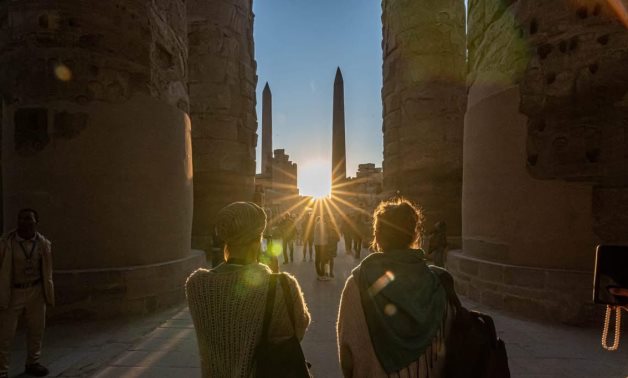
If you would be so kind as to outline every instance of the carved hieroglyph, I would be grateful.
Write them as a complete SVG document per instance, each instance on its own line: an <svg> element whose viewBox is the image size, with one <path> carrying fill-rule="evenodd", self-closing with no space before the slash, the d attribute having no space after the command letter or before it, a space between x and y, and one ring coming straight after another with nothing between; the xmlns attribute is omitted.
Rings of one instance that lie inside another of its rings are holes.
<svg viewBox="0 0 628 378"><path fill-rule="evenodd" d="M430 0L426 1L404 0L383 0L383 77L384 187L387 192L392 193L399 190L402 195L418 202L423 208L428 228L438 221L446 221L450 235L459 236L461 227L460 208L462 169L462 148L463 120L466 103L465 76L465 6L463 0Z"/></svg>
<svg viewBox="0 0 628 378"><path fill-rule="evenodd" d="M193 246L208 250L213 216L223 207L233 201L252 200L254 191L255 159L255 148L257 144L257 121L255 109L256 101L255 91L257 80L254 56L252 0L187 0L189 35L189 83L194 162L194 203Z"/></svg>

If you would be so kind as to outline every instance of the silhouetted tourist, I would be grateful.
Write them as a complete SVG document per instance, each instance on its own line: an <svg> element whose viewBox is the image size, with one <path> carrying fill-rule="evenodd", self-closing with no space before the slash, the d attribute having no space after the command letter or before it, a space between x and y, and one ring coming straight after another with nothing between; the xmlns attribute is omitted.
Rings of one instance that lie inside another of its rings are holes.
<svg viewBox="0 0 628 378"><path fill-rule="evenodd" d="M443 221L441 221L436 223L433 231L429 238L429 245L427 253L427 257L431 259L436 266L443 267L445 266L447 245L446 227L446 223Z"/></svg>
<svg viewBox="0 0 628 378"><path fill-rule="evenodd" d="M371 223L368 217L364 215L360 215L357 219L357 229L354 238L354 243L353 248L354 252L354 256L357 260L361 258L361 253L363 246L363 240L369 240L370 238L369 234L371 233L370 224Z"/></svg>
<svg viewBox="0 0 628 378"><path fill-rule="evenodd" d="M186 283L186 294L197 337L203 377L248 377L254 374L255 356L256 347L260 342L271 271L266 265L258 263L262 235L266 225L266 216L263 210L255 204L247 202L236 202L225 207L218 213L216 223L217 233L225 243L225 263L211 270L200 269L191 274ZM295 335L302 340L310 321L310 316L297 281L292 276L282 273L286 280L276 279L273 310L267 336L271 342L287 339ZM285 289L281 282L286 282L292 298L294 319L294 331L283 294Z"/></svg>
<svg viewBox="0 0 628 378"><path fill-rule="evenodd" d="M289 262L294 262L294 242L296 235L296 227L294 222L290 215L291 214L285 214L279 226L280 234L282 241L282 248L284 260L283 264L287 264Z"/></svg>
<svg viewBox="0 0 628 378"><path fill-rule="evenodd" d="M327 223L328 236L327 240L328 242L324 249L324 259L323 266L329 265L328 277L332 278L336 276L334 276L334 262L337 255L338 243L340 239L340 233L333 222L329 221Z"/></svg>
<svg viewBox="0 0 628 378"><path fill-rule="evenodd" d="M374 225L375 231L374 247L380 253L374 253L365 258L348 279L342 294L337 325L337 332L340 363L345 377L441 377L444 359L444 336L450 325L447 296L438 276L426 266L422 250L414 249L419 239L420 221L420 211L406 200L397 199L381 203L375 212Z"/></svg>
<svg viewBox="0 0 628 378"><path fill-rule="evenodd" d="M328 280L325 271L325 264L327 259L326 254L326 247L328 243L328 236L327 223L324 216L317 216L315 224L313 234L314 234L313 239L315 250L315 266L317 275L317 279L322 280Z"/></svg>
<svg viewBox="0 0 628 378"><path fill-rule="evenodd" d="M38 362L40 358L45 324L46 305L54 305L54 293L53 288L51 244L43 235L37 232L37 227L39 220L38 213L32 209L21 209L18 214L18 223L17 230L10 232L0 240L0 377L8 377L10 349L17 327L19 318L23 313L25 322L27 337L27 355L25 369L25 374L36 376L44 376L48 375L48 369Z"/></svg>
<svg viewBox="0 0 628 378"><path fill-rule="evenodd" d="M313 260L312 257L314 250L314 233L315 219L311 211L306 214L303 220L303 249L303 260L305 261L309 251L309 259L310 263Z"/></svg>

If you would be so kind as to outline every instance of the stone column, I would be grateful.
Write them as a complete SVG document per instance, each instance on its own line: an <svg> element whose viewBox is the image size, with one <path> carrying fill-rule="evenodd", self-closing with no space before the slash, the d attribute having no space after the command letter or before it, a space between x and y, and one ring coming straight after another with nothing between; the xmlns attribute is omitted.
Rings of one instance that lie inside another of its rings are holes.
<svg viewBox="0 0 628 378"><path fill-rule="evenodd" d="M390 194L400 191L403 196L416 201L423 207L427 228L431 229L436 221L447 221L449 235L459 238L461 227L461 205L462 153L463 118L466 100L465 81L465 6L463 0L383 0L383 85L382 96L384 108L384 190Z"/></svg>
<svg viewBox="0 0 628 378"><path fill-rule="evenodd" d="M588 183L594 182L593 195L594 231L599 242L628 243L628 110L628 32L620 17L625 17L626 10L609 6L612 2L582 2L529 0L523 4L521 10L521 24L530 28L528 38L530 59L523 75L521 86L521 111L528 116L527 151L528 168L532 177L542 180L564 180Z"/></svg>
<svg viewBox="0 0 628 378"><path fill-rule="evenodd" d="M0 85L3 97L2 148L5 230L14 227L18 208L34 207L41 215L41 230L53 243L58 308L53 313L72 303L71 308L101 316L119 312L139 312L169 304L182 295L182 281L190 269L190 239L192 208L192 178L190 130L186 84L187 37L184 1L130 1L126 2L60 0L56 1L3 2L0 6Z"/></svg>
<svg viewBox="0 0 628 378"><path fill-rule="evenodd" d="M626 208L625 194L606 192L615 200L599 200L593 183L619 177L612 167L626 166L626 156L618 152L624 142L617 118L624 110L626 83L626 30L611 18L611 14L602 2L581 7L576 2L531 0L515 2L507 6L500 0L475 0L469 2L469 96L464 139L463 214L463 255L451 255L449 268L458 278L460 292L486 304L507 309L527 316L571 322L581 322L591 318L594 310L590 303L594 247L600 235L595 226L606 220L595 213L613 214L610 208ZM614 229L609 227L610 241L626 230L625 216L620 215Z"/></svg>
<svg viewBox="0 0 628 378"><path fill-rule="evenodd" d="M254 56L252 0L187 0L189 35L189 83L194 159L194 216L192 237L194 246L205 250L209 247L213 216L223 207L233 201L249 201L253 199L255 168L255 148L257 144L257 122L255 110L256 101L255 92L257 80Z"/></svg>

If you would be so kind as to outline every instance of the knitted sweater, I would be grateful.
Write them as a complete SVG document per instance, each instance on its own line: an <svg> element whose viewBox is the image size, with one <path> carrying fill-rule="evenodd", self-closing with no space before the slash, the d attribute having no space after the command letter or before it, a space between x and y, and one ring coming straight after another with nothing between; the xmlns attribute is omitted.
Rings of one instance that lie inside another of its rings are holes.
<svg viewBox="0 0 628 378"><path fill-rule="evenodd" d="M261 333L269 280L271 272L267 266L260 264L228 265L222 269L214 270L198 269L186 281L186 294L197 337L203 377L254 377L254 357ZM293 335L292 325L288 316L281 286L278 280L272 319L269 328L269 339L276 341L288 338ZM310 322L310 316L299 285L294 277L288 275L288 280L293 299L294 307L296 336L301 340Z"/></svg>
<svg viewBox="0 0 628 378"><path fill-rule="evenodd" d="M362 307L359 289L353 276L349 276L342 294L337 323L337 339L340 362L344 377L371 378L397 377L402 378L440 378L443 367L444 357L444 337L438 337L434 341L433 345L427 349L423 355L417 356L417 360L398 372L388 375L381 365L373 348L366 319ZM452 320L448 317L445 323L446 327L445 334L447 334ZM452 310L448 309L447 313L452 315Z"/></svg>

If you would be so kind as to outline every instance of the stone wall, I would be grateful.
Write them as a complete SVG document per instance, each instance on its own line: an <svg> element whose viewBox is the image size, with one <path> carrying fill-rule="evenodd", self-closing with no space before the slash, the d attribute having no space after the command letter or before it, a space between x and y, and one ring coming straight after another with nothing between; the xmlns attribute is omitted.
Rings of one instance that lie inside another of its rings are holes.
<svg viewBox="0 0 628 378"><path fill-rule="evenodd" d="M402 0L383 0L383 87L382 91L384 124L384 188L389 194L400 190L402 195L418 202L423 208L428 227L441 220L446 221L451 235L459 237L461 228L460 201L462 173L462 152L463 118L466 101L465 74L465 6L462 0L434 0L424 1Z"/></svg>
<svg viewBox="0 0 628 378"><path fill-rule="evenodd" d="M585 321L594 313L590 298L595 245L598 241L625 240L627 223L624 213L616 209L626 209L624 183L626 163L623 125L626 84L626 57L625 28L619 24L602 2L474 0L469 2L469 91L464 140L463 211L463 253L455 258L451 267L462 291L484 303L525 314L571 322Z"/></svg>
<svg viewBox="0 0 628 378"><path fill-rule="evenodd" d="M527 161L530 174L537 179L556 179L595 183L593 190L594 229L598 240L606 242L624 242L628 240L628 167L628 38L628 32L609 2L600 1L576 2L535 0L522 3L520 15L522 27L526 28L529 45L528 53L530 57L521 82L521 111L528 116Z"/></svg>
<svg viewBox="0 0 628 378"><path fill-rule="evenodd" d="M255 109L256 101L255 91L257 80L254 56L252 0L187 0L189 33L189 82L194 162L194 202L193 247L207 250L209 246L213 216L223 207L233 201L252 200L254 189L255 163L255 148L257 144L257 122Z"/></svg>
<svg viewBox="0 0 628 378"><path fill-rule="evenodd" d="M190 239L192 208L192 163L187 88L187 29L184 1L94 1L60 0L7 2L0 3L0 86L2 93L2 148L5 230L14 227L17 212L20 207L33 207L40 212L42 233L52 240L55 268L66 272L86 269L103 270L183 261L190 256ZM108 285L106 274L101 285Z"/></svg>
<svg viewBox="0 0 628 378"><path fill-rule="evenodd" d="M447 270L456 277L455 284L457 293L476 302L495 308L500 308L517 316L546 321L560 322L577 325L585 324L594 319L601 319L601 308L594 305L591 301L591 272L560 269L544 269L506 264L475 259L457 251L448 254Z"/></svg>

